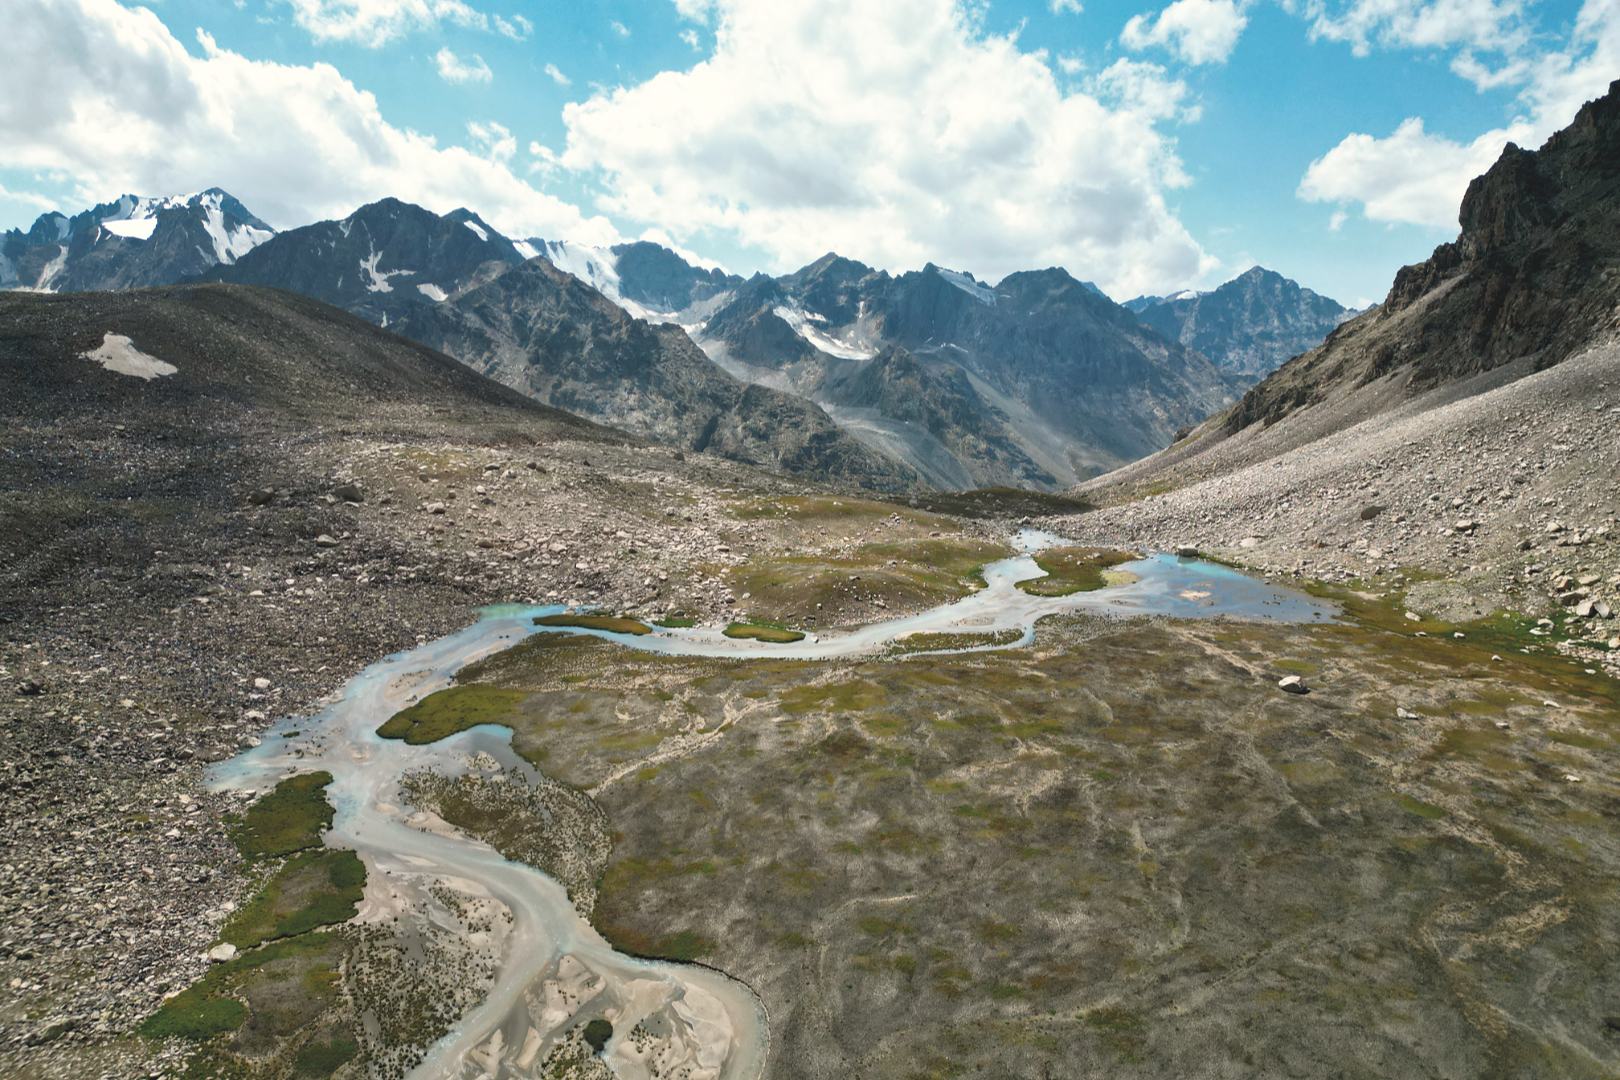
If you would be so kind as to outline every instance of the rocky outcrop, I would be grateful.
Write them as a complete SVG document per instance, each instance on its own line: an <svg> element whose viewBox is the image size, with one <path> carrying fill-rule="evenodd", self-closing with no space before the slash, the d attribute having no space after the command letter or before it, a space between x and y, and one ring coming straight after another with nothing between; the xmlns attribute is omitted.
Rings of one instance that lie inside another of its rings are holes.
<svg viewBox="0 0 1620 1080"><path fill-rule="evenodd" d="M1524 372L1547 368L1616 332L1615 306L1620 290L1620 87L1617 81L1603 98L1584 105L1572 123L1533 152L1508 144L1491 170L1471 182L1460 207L1458 239L1438 246L1428 261L1400 269L1384 304L1340 326L1322 346L1288 364L1248 393L1224 419L1222 430L1233 434L1257 422L1271 424L1299 410L1376 386L1403 397L1523 362ZM1363 415L1352 409L1344 414L1346 424Z"/></svg>

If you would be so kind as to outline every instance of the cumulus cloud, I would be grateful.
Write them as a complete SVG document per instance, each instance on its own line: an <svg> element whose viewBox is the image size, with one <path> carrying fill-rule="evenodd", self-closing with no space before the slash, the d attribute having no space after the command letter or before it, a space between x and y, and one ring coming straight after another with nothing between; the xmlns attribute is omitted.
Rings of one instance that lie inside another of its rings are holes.
<svg viewBox="0 0 1620 1080"><path fill-rule="evenodd" d="M1531 133L1528 124L1487 132L1466 145L1426 132L1422 118L1409 118L1392 135L1381 139L1354 133L1309 166L1297 192L1306 201L1344 202L1361 201L1366 218L1379 222L1415 224L1442 228L1456 225L1459 205L1470 179L1489 169L1509 140L1523 140Z"/></svg>
<svg viewBox="0 0 1620 1080"><path fill-rule="evenodd" d="M294 22L308 31L318 41L339 41L377 47L414 30L433 28L443 22L479 29L488 29L488 17L459 0L284 0L292 7Z"/></svg>
<svg viewBox="0 0 1620 1080"><path fill-rule="evenodd" d="M0 36L0 158L9 166L75 177L77 199L86 206L127 193L162 195L221 185L270 223L285 227L348 214L358 205L392 195L443 213L466 204L508 235L571 236L593 244L612 244L622 239L610 223L534 189L510 171L504 134L487 125L492 140L478 153L459 147L439 148L432 139L387 123L373 95L359 90L329 65L295 66L247 60L198 32L205 55L193 58L150 9L122 7L113 0L13 0L7 11L7 34Z"/></svg>
<svg viewBox="0 0 1620 1080"><path fill-rule="evenodd" d="M1070 14L1080 14L1083 9L1079 0L1049 0L1049 9L1053 15Z"/></svg>
<svg viewBox="0 0 1620 1080"><path fill-rule="evenodd" d="M684 18L699 22L706 23L714 5L712 0L674 0L674 4L679 15Z"/></svg>
<svg viewBox="0 0 1620 1080"><path fill-rule="evenodd" d="M1332 25L1335 34L1362 52L1373 42L1386 47L1457 48L1451 69L1480 89L1517 86L1525 114L1465 142L1427 132L1422 117L1409 117L1388 137L1352 134L1310 165L1296 192L1301 199L1339 203L1330 228L1342 226L1345 205L1359 202L1367 219L1455 228L1460 200L1470 180L1490 167L1509 140L1531 148L1570 122L1582 103L1602 95L1620 67L1620 0L1586 0L1562 43L1537 39L1525 29L1516 0L1358 0L1324 24L1329 15L1318 9L1315 26ZM1498 54L1495 67L1478 59L1481 51Z"/></svg>
<svg viewBox="0 0 1620 1080"><path fill-rule="evenodd" d="M1189 64L1225 63L1249 21L1241 5L1231 0L1177 0L1154 17L1138 14L1128 21L1121 35L1121 42L1134 51L1161 46Z"/></svg>
<svg viewBox="0 0 1620 1080"><path fill-rule="evenodd" d="M461 60L448 46L440 49L435 58L440 77L449 82L456 83L480 82L489 83L492 79L492 71L479 55L474 54L469 60Z"/></svg>
<svg viewBox="0 0 1620 1080"><path fill-rule="evenodd" d="M557 84L565 86L571 85L571 79L558 69L556 65L552 63L547 63L544 68L544 72L554 80Z"/></svg>
<svg viewBox="0 0 1620 1080"><path fill-rule="evenodd" d="M700 50L701 46L701 41L699 35L695 30L687 29L679 35L681 40L687 44L694 50Z"/></svg>
<svg viewBox="0 0 1620 1080"><path fill-rule="evenodd" d="M1186 181L1169 141L1153 125L1176 111L1183 91L1150 65L1115 66L1081 89L1062 90L1042 54L1022 53L1011 38L982 35L973 19L952 0L719 0L710 9L718 24L713 55L687 71L672 71L565 107L568 142L561 161L572 170L602 170L605 210L668 229L685 243L706 232L723 233L767 253L779 270L799 266L831 249L885 268L915 268L930 260L992 278L1033 266L1062 265L1123 295L1189 282L1212 263L1167 207L1163 191Z"/></svg>

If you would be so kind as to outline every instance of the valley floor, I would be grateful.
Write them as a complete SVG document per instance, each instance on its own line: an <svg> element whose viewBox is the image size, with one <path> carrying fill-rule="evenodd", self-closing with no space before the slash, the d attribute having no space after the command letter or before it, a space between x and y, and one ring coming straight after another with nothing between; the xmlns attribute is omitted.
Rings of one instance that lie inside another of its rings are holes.
<svg viewBox="0 0 1620 1080"><path fill-rule="evenodd" d="M512 693L497 713L523 757L605 814L611 849L593 832L574 849L597 851L593 919L621 948L707 962L753 985L771 1013L771 1077L1379 1075L1612 1076L1620 1061L1620 943L1612 924L1620 717L1602 618L1574 616L1579 601L1616 600L1614 510L1620 360L1598 353L1488 395L1378 427L1367 466L1338 446L1048 526L1096 545L1197 545L1308 586L1345 607L1348 619L1328 627L1070 617L1042 622L1035 646L967 657L882 657L832 663L655 660L612 645L568 640L482 666L467 683ZM469 623L480 605L511 600L574 603L631 615L825 629L917 611L968 592L1016 523L861 500L704 458L565 435L504 441L446 422L404 434L360 423L244 442L241 471L195 481L226 497L177 517L172 496L100 505L84 478L123 467L139 418L80 429L13 416L4 434L52 483L8 484L5 547L47 536L1 580L0 926L0 1074L36 1079L191 1075L299 1075L312 1032L265 1013L194 1060L195 1042L144 1040L133 1026L210 967L203 954L266 884L239 859L227 833L243 803L201 791L201 771L287 714L305 715L367 662ZM551 856L499 831L503 814L469 782L431 795L445 820L539 862ZM337 968L343 1002L376 1002L378 962ZM1563 609L1546 582L1561 575L1588 593ZM342 1078L381 1069L361 1056L326 1071ZM380 925L346 947L379 951L390 939ZM1303 674L1312 694L1279 691L1284 674Z"/></svg>

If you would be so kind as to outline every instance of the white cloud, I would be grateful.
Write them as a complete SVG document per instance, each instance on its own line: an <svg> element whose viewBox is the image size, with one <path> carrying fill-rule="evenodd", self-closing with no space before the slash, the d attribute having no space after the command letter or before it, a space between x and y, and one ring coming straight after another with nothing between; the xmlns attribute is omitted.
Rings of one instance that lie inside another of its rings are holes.
<svg viewBox="0 0 1620 1080"><path fill-rule="evenodd" d="M1531 149L1571 121L1582 103L1602 95L1620 67L1620 0L1586 0L1562 43L1533 38L1524 28L1516 0L1359 0L1330 25L1361 52L1373 42L1389 47L1436 48L1451 45L1459 50L1451 63L1452 70L1482 90L1501 86L1520 86L1518 97L1527 113L1466 143L1426 132L1422 118L1410 117L1385 139L1353 133L1309 166L1296 194L1309 201L1360 202L1366 217L1378 221L1455 228L1460 201L1471 179L1489 169L1509 140ZM1501 54L1495 68L1478 59L1476 50ZM1317 10L1317 26L1329 16Z"/></svg>
<svg viewBox="0 0 1620 1080"><path fill-rule="evenodd" d="M377 47L415 30L432 28L445 21L465 27L488 29L487 17L459 0L284 0L293 10L294 21L309 32L318 41L342 41Z"/></svg>
<svg viewBox="0 0 1620 1080"><path fill-rule="evenodd" d="M496 122L483 123L469 120L467 127L470 137L484 148L484 156L490 161L504 164L510 160L517 150L517 142L508 129Z"/></svg>
<svg viewBox="0 0 1620 1080"><path fill-rule="evenodd" d="M1306 5L1313 37L1348 42L1357 55L1367 55L1373 42L1388 47L1443 48L1464 45L1488 51L1509 51L1523 44L1529 33L1524 21L1525 0L1351 0L1344 2L1314 0Z"/></svg>
<svg viewBox="0 0 1620 1080"><path fill-rule="evenodd" d="M621 37L629 37L631 32L625 24L617 20L610 21L610 29L617 35Z"/></svg>
<svg viewBox="0 0 1620 1080"><path fill-rule="evenodd" d="M1241 5L1231 0L1177 0L1154 17L1138 14L1128 21L1121 35L1121 42L1134 51L1161 46L1189 64L1223 63L1228 59L1248 21Z"/></svg>
<svg viewBox="0 0 1620 1080"><path fill-rule="evenodd" d="M714 5L714 0L673 0L679 15L684 18L706 24Z"/></svg>
<svg viewBox="0 0 1620 1080"><path fill-rule="evenodd" d="M523 41L533 32L533 24L521 14L515 16L509 21L498 15L494 17L495 26L498 32L515 41Z"/></svg>
<svg viewBox="0 0 1620 1080"><path fill-rule="evenodd" d="M554 80L557 84L565 86L571 85L571 79L558 69L556 65L552 63L547 63L544 68L544 72Z"/></svg>
<svg viewBox="0 0 1620 1080"><path fill-rule="evenodd" d="M110 0L10 0L6 34L0 37L0 158L10 168L58 172L74 178L75 198L86 206L129 192L162 195L222 186L265 220L283 228L347 214L361 204L392 195L442 213L465 204L508 235L570 236L592 244L612 244L621 239L610 223L536 190L514 174L492 145L482 155L459 147L439 148L431 138L388 124L371 94L359 90L330 65L295 66L247 60L199 33L205 56L193 58L150 9L124 7Z"/></svg>
<svg viewBox="0 0 1620 1080"><path fill-rule="evenodd" d="M1125 296L1197 278L1210 260L1165 205L1163 189L1186 181L1170 143L1152 124L1176 111L1183 89L1149 64L1111 68L1084 90L1063 91L1043 57L1021 52L1010 38L981 36L969 14L951 0L719 0L714 54L688 71L666 71L637 86L599 92L563 111L569 133L563 163L574 170L603 170L604 209L668 229L683 241L715 231L767 252L778 270L796 267L830 250L890 269L915 268L930 260L992 278L1033 266L1062 265Z"/></svg>
<svg viewBox="0 0 1620 1080"><path fill-rule="evenodd" d="M1072 75L1078 74L1085 69L1085 64L1083 59L1077 56L1059 56L1057 60L1058 66L1065 74Z"/></svg>
<svg viewBox="0 0 1620 1080"><path fill-rule="evenodd" d="M1053 15L1070 14L1080 14L1083 9L1079 0L1049 0L1049 9Z"/></svg>
<svg viewBox="0 0 1620 1080"><path fill-rule="evenodd" d="M36 208L43 212L54 211L58 209L58 202L48 197L34 192L22 191L13 191L0 184L0 200L10 200L18 203Z"/></svg>
<svg viewBox="0 0 1620 1080"><path fill-rule="evenodd" d="M458 57L447 46L440 49L435 58L440 77L446 81L454 83L482 82L487 83L492 80L492 71L479 55L473 55L470 61L465 61Z"/></svg>
<svg viewBox="0 0 1620 1080"><path fill-rule="evenodd" d="M1415 224L1440 228L1456 226L1459 204L1470 180L1486 170L1498 158L1507 140L1523 141L1531 133L1527 124L1491 131L1464 145L1426 132L1421 118L1408 118L1387 138L1379 139L1363 134L1352 134L1309 167L1298 188L1297 196L1308 201L1342 202L1361 201L1367 218L1379 222Z"/></svg>
<svg viewBox="0 0 1620 1080"><path fill-rule="evenodd" d="M687 44L694 50L700 50L701 46L701 41L697 31L688 28L679 35L681 40Z"/></svg>

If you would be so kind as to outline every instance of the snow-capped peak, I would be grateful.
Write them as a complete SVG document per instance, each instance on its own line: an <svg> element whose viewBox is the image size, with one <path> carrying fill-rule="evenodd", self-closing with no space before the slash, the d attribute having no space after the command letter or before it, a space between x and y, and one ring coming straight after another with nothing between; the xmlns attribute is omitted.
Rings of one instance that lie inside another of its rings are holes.
<svg viewBox="0 0 1620 1080"><path fill-rule="evenodd" d="M98 224L109 233L128 239L149 240L156 230L160 214L165 211L192 209L201 213L201 222L210 239L214 261L228 265L273 236L275 231L244 222L231 227L226 224L226 215L235 211L227 208L227 201L236 202L226 193L218 188L202 192L165 197L142 197L126 194L115 203L111 212L100 217Z"/></svg>

